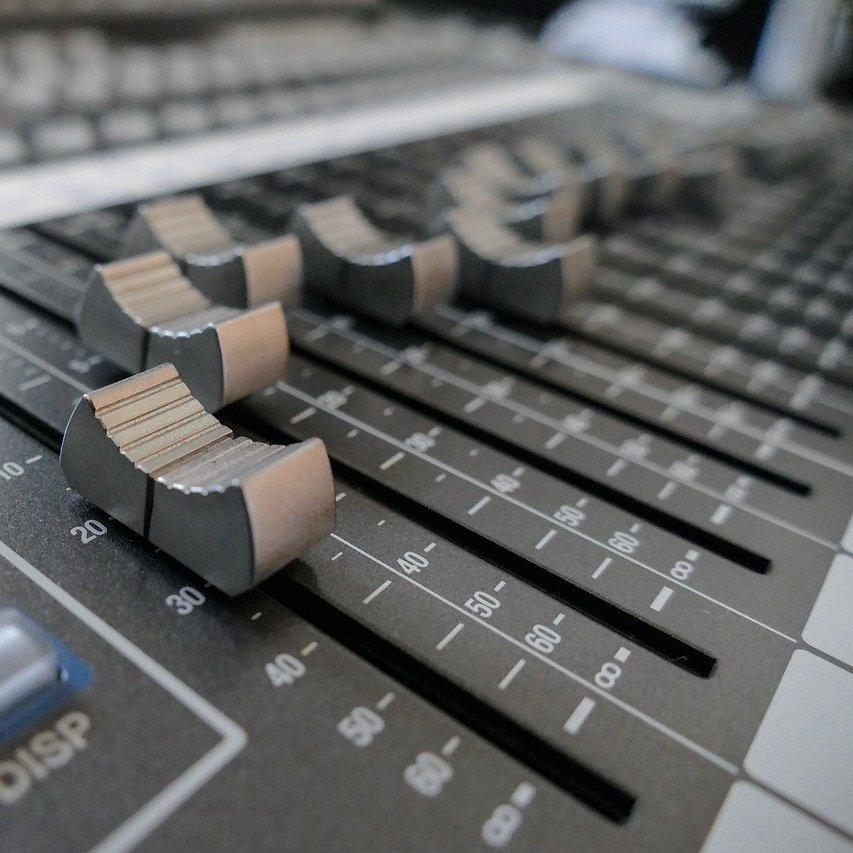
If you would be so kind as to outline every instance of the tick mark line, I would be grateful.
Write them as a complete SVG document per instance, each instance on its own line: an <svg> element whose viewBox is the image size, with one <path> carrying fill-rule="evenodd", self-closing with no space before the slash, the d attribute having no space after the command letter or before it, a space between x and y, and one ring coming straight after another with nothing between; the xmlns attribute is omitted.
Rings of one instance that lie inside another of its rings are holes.
<svg viewBox="0 0 853 853"><path fill-rule="evenodd" d="M363 604L368 604L375 598L391 585L391 580L386 580L378 587L366 597L363 600Z"/></svg>
<svg viewBox="0 0 853 853"><path fill-rule="evenodd" d="M521 670L526 664L526 659L520 659L504 677L501 681L498 686L500 690L505 690Z"/></svg>

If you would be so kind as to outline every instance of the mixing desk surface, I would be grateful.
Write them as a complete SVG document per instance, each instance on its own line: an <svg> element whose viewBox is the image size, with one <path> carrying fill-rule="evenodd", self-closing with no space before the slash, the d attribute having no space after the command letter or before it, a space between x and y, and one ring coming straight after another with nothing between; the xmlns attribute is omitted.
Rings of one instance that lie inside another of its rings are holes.
<svg viewBox="0 0 853 853"><path fill-rule="evenodd" d="M690 123L656 110L653 86L645 104L536 105L469 121L466 130L398 143L399 131L331 158L281 155L282 168L219 180L157 175L165 191L140 191L135 177L76 196L33 199L62 218L29 216L6 205L0 245L0 842L3 850L468 849L565 850L853 850L853 193L849 119L822 110L710 109ZM38 129L58 120L45 112L26 129L1 194L88 174L79 163L37 164L52 143L77 137ZM422 85L425 42L419 29L419 53L409 52L399 92ZM445 73L494 73L459 43ZM143 62L103 44L102 62ZM107 114L84 120L103 137Z"/></svg>

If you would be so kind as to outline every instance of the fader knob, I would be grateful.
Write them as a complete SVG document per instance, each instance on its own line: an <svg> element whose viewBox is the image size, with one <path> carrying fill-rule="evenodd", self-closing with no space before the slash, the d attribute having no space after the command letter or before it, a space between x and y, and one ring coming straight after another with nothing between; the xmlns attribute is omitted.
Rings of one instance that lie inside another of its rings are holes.
<svg viewBox="0 0 853 853"><path fill-rule="evenodd" d="M399 325L411 317L428 312L433 306L449 298L455 286L457 271L457 252L453 239L446 235L419 242L395 237L382 231L369 222L350 197L338 197L327 201L299 206L294 217L292 230L299 237L304 253L307 286L339 305L375 319Z"/></svg>
<svg viewBox="0 0 853 853"><path fill-rule="evenodd" d="M195 395L207 409L214 410L251 394L280 378L286 370L289 348L285 318L280 303L272 303L243 311L213 304L190 283L166 252L154 252L145 255L96 267L78 312L77 323L81 339L117 365L132 373L166 362L175 363Z"/></svg>
<svg viewBox="0 0 853 853"><path fill-rule="evenodd" d="M73 411L65 432L59 460L70 485L86 498L231 596L251 588L302 553L334 529L334 491L329 461L323 442L316 438L288 446L269 445L237 437L199 404L172 365L163 365L83 396Z"/></svg>
<svg viewBox="0 0 853 853"><path fill-rule="evenodd" d="M139 206L129 229L124 249L125 258L158 249L163 249L179 262L184 272L193 284L215 303L237 307L245 307L275 301L288 305L297 301L302 281L302 258L298 241L291 235L249 246L238 243L216 218L200 196L194 195Z"/></svg>
<svg viewBox="0 0 853 853"><path fill-rule="evenodd" d="M493 220L487 215L469 211L458 211L449 218L448 225L460 246L460 286L462 293L471 299L524 319L547 323L558 321L570 302L584 294L591 285L596 262L596 240L590 236L583 236L566 243L546 244L526 241L511 229Z"/></svg>

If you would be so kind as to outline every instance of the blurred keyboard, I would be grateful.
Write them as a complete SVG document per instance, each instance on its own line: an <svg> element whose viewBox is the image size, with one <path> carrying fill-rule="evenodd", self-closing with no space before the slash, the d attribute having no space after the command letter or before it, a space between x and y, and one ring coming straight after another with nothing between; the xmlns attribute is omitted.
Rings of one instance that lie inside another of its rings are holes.
<svg viewBox="0 0 853 853"><path fill-rule="evenodd" d="M402 102L498 76L532 71L533 45L507 28L484 35L462 18L435 19L396 14L372 18L330 17L299 22L274 20L196 28L184 36L130 37L104 29L73 27L61 30L23 29L0 33L0 169L40 161L313 115L338 114L351 109L397 101Z"/></svg>

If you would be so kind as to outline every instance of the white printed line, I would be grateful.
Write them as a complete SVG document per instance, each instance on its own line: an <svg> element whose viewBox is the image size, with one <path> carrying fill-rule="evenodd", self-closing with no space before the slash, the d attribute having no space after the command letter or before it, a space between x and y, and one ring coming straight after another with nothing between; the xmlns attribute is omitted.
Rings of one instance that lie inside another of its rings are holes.
<svg viewBox="0 0 853 853"><path fill-rule="evenodd" d="M525 659L520 659L503 678L500 682L498 686L500 690L505 690L527 663Z"/></svg>
<svg viewBox="0 0 853 853"><path fill-rule="evenodd" d="M341 492L335 495L335 502L339 502L346 497L346 492Z"/></svg>
<svg viewBox="0 0 853 853"><path fill-rule="evenodd" d="M31 363L35 365L83 393L89 392L91 388L85 385L69 375L64 373L45 361L17 344L13 341L0 334L0 342L4 346Z"/></svg>
<svg viewBox="0 0 853 853"><path fill-rule="evenodd" d="M608 477L612 477L618 475L625 468L627 464L624 459L619 459L615 460L606 473Z"/></svg>
<svg viewBox="0 0 853 853"><path fill-rule="evenodd" d="M598 579L606 570L612 562L612 558L606 556L592 574L591 577L594 579Z"/></svg>
<svg viewBox="0 0 853 853"><path fill-rule="evenodd" d="M582 685L587 691L597 694L600 698L625 712L707 760L732 775L736 775L739 769L735 764L723 758L660 721L616 696L575 672L560 664L547 655L530 648L522 641L504 632L496 626L466 610L463 606L454 602L397 569L336 533L331 533L331 537L372 562L384 568L391 573L464 616L468 621L476 623L483 629L490 632L578 684Z"/></svg>
<svg viewBox="0 0 853 853"><path fill-rule="evenodd" d="M387 580L378 587L366 597L363 600L363 604L369 604L373 600L392 584L390 580Z"/></svg>
<svg viewBox="0 0 853 853"><path fill-rule="evenodd" d="M25 460L26 464L32 464L36 462L41 460L43 457L42 455L36 455Z"/></svg>
<svg viewBox="0 0 853 853"><path fill-rule="evenodd" d="M343 557L343 553L341 550L331 557L332 562L338 560L342 555Z"/></svg>
<svg viewBox="0 0 853 853"><path fill-rule="evenodd" d="M552 622L553 625L557 626L561 624L565 617L565 613L559 613L554 619Z"/></svg>
<svg viewBox="0 0 853 853"><path fill-rule="evenodd" d="M328 334L328 329L323 326L321 326L309 332L304 336L306 341L313 342L320 339Z"/></svg>
<svg viewBox="0 0 853 853"><path fill-rule="evenodd" d="M380 368L380 374L384 376L389 375L395 372L400 368L401 364L396 361L392 361L387 363Z"/></svg>
<svg viewBox="0 0 853 853"><path fill-rule="evenodd" d="M658 612L662 611L662 610L673 594L673 589L664 585L650 605L650 608Z"/></svg>
<svg viewBox="0 0 853 853"><path fill-rule="evenodd" d="M445 470L434 479L439 482L446 478L446 472L452 473L454 477L493 494L508 503L512 504L530 514L552 523L554 519L545 513L508 494L498 492L487 484L425 452L408 450L414 455L438 468ZM756 625L781 637L792 643L797 643L795 638L686 583L676 580L671 580L667 573L632 556L620 553L618 556L650 573L666 579L689 591L693 594L725 609ZM392 445L404 446L397 439L363 421L358 421L345 413L338 410L334 414L340 419L350 423L356 423L365 431ZM576 536L615 553L615 549L578 529L558 522L559 526ZM276 386L282 391L306 402L312 399L304 391L280 381Z"/></svg>
<svg viewBox="0 0 853 853"><path fill-rule="evenodd" d="M93 849L93 853L123 853L136 846L171 815L235 757L245 746L248 740L246 732L229 718L95 614L6 545L0 541L0 555L126 658L222 737L217 745L115 829Z"/></svg>
<svg viewBox="0 0 853 853"><path fill-rule="evenodd" d="M553 539L557 532L555 529L552 529L542 537L535 546L535 550L541 550Z"/></svg>
<svg viewBox="0 0 853 853"><path fill-rule="evenodd" d="M728 519L732 512L732 508L729 506L721 503L715 510L710 519L715 525L721 525Z"/></svg>
<svg viewBox="0 0 853 853"><path fill-rule="evenodd" d="M405 457L405 452L398 452L385 461L379 466L381 471L387 470L400 461Z"/></svg>
<svg viewBox="0 0 853 853"><path fill-rule="evenodd" d="M426 553L430 553L436 546L436 542L432 542L430 543L424 547L423 551Z"/></svg>
<svg viewBox="0 0 853 853"><path fill-rule="evenodd" d="M443 650L458 634L464 627L464 623L459 623L443 638L435 645L436 650Z"/></svg>
<svg viewBox="0 0 853 853"><path fill-rule="evenodd" d="M318 647L318 643L316 641L312 641L301 650L300 655L305 657L311 654Z"/></svg>
<svg viewBox="0 0 853 853"><path fill-rule="evenodd" d="M471 507L467 512L468 515L471 516L475 515L481 509L488 504L491 500L491 496L484 496Z"/></svg>
<svg viewBox="0 0 853 853"><path fill-rule="evenodd" d="M625 647L620 647L615 654L614 657L615 660L621 663L625 663L629 658L631 653L630 650Z"/></svg>
<svg viewBox="0 0 853 853"><path fill-rule="evenodd" d="M522 782L517 787L510 797L510 801L512 805L521 810L525 808L531 803L534 798L536 789L530 782Z"/></svg>
<svg viewBox="0 0 853 853"><path fill-rule="evenodd" d="M502 580L502 581L498 582L494 588L494 592L499 592L505 587L506 583L506 582Z"/></svg>
<svg viewBox="0 0 853 853"><path fill-rule="evenodd" d="M18 391L26 391L44 384L52 380L50 375L43 375L36 378L22 383L18 385Z"/></svg>
<svg viewBox="0 0 853 853"><path fill-rule="evenodd" d="M443 756L448 757L455 752L461 742L461 738L458 736L454 736L442 747L441 752Z"/></svg>
<svg viewBox="0 0 853 853"><path fill-rule="evenodd" d="M255 621L261 618L262 616L262 612L260 611L255 613L250 617L251 621Z"/></svg>
<svg viewBox="0 0 853 853"><path fill-rule="evenodd" d="M557 362L600 378L612 380L616 375L613 370L574 353L566 355L555 351L551 357ZM780 444L791 452L809 459L820 465L845 473L851 473L851 466L810 448L780 439ZM691 400L687 402L679 402L680 410L669 404L660 415L664 421L672 421L683 411L713 421L717 414L715 410ZM530 352L538 352L541 343L501 327L491 325L488 332L490 336ZM639 382L633 388L648 397L664 404L674 403L674 395L651 384ZM468 321L464 313L444 304L436 309L437 314L464 326ZM732 428L760 441L764 435L764 431L744 423L737 423ZM830 406L837 407L836 401L831 401Z"/></svg>
<svg viewBox="0 0 853 853"><path fill-rule="evenodd" d="M383 697L379 701L376 706L378 710L385 710L394 700L396 698L394 692L389 692Z"/></svg>
<svg viewBox="0 0 853 853"><path fill-rule="evenodd" d="M677 490L678 484L673 481L667 481L658 493L658 497L663 500L667 499Z"/></svg>
<svg viewBox="0 0 853 853"><path fill-rule="evenodd" d="M467 413L472 413L478 410L484 405L486 401L482 397L478 397L473 399L464 405L463 410Z"/></svg>
<svg viewBox="0 0 853 853"><path fill-rule="evenodd" d="M311 406L294 416L290 418L290 423L295 424L300 422L314 415L317 411L316 407Z"/></svg>
<svg viewBox="0 0 853 853"><path fill-rule="evenodd" d="M588 697L583 697L580 702L564 724L563 729L568 733L572 735L576 735L583 725L596 705L596 701Z"/></svg>
<svg viewBox="0 0 853 853"><path fill-rule="evenodd" d="M564 441L566 437L565 433L560 432L553 435L546 441L544 447L549 450L551 450L555 448Z"/></svg>
<svg viewBox="0 0 853 853"><path fill-rule="evenodd" d="M689 549L685 554L685 559L692 562L696 561L700 557L699 552L693 549Z"/></svg>

